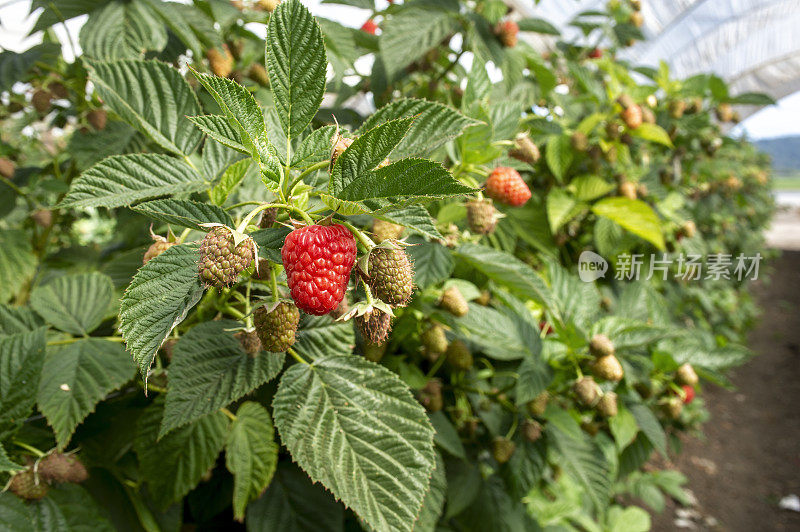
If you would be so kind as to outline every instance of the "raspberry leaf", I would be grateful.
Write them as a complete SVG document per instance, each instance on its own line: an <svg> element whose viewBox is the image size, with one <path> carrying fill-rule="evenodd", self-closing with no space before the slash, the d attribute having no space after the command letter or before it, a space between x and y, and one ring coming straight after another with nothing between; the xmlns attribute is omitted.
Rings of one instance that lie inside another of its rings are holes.
<svg viewBox="0 0 800 532"><path fill-rule="evenodd" d="M308 358L315 359L351 351L355 341L354 329L351 322L332 321L328 316L314 316L303 314L298 331L296 349Z"/></svg>
<svg viewBox="0 0 800 532"><path fill-rule="evenodd" d="M341 183L345 185L335 193L336 197L346 201L377 200L399 200L405 198L428 197L434 198L469 194L473 189L460 183L439 163L423 159L404 159L381 168L357 174L349 174ZM339 168L338 161L335 168Z"/></svg>
<svg viewBox="0 0 800 532"><path fill-rule="evenodd" d="M437 229L429 213L425 207L418 204L410 204L401 207L375 214L376 218L394 223L408 228L412 231L431 239L439 239L443 238Z"/></svg>
<svg viewBox="0 0 800 532"><path fill-rule="evenodd" d="M11 473L13 472L22 471L26 468L18 464L17 464L10 459L7 454L4 447L0 444L0 472L7 472Z"/></svg>
<svg viewBox="0 0 800 532"><path fill-rule="evenodd" d="M274 440L274 429L272 420L266 409L258 403L248 401L241 404L236 413L236 417L231 426L226 445L226 467L234 476L233 499L233 512L235 520L244 521L246 505L261 494L269 484L275 472L278 458L278 446Z"/></svg>
<svg viewBox="0 0 800 532"><path fill-rule="evenodd" d="M120 314L120 329L128 347L132 353L146 384L148 371L158 349L171 330L183 320L189 311L199 300L204 291L197 270L198 252L195 246L177 245L170 248L144 265L137 273L121 299Z"/></svg>
<svg viewBox="0 0 800 532"><path fill-rule="evenodd" d="M275 422L283 441L296 461L314 481L320 481L375 530L411 530L420 511L435 463L433 444L434 432L421 405L415 401L406 385L393 373L381 366L351 355L318 358L312 365L296 364L284 374L273 402Z"/></svg>
<svg viewBox="0 0 800 532"><path fill-rule="evenodd" d="M200 114L201 108L194 92L178 71L164 63L153 60L149 61L125 60L103 62L84 59L98 94L107 105L126 122L146 135L163 148L178 155L189 155L196 149L202 136L185 117Z"/></svg>
<svg viewBox="0 0 800 532"><path fill-rule="evenodd" d="M234 335L233 330L242 326L238 322L227 320L202 323L194 327L181 338L173 348L173 357L170 367L166 404L159 434L160 438L176 428L195 421L210 413L227 406L276 376L283 367L285 355L281 353L263 353L254 357L247 355Z"/></svg>
<svg viewBox="0 0 800 532"><path fill-rule="evenodd" d="M92 12L79 33L79 42L85 54L95 59L110 60L128 58L139 59L145 51L161 51L167 45L167 33L161 21L139 0L128 3L111 2Z"/></svg>
<svg viewBox="0 0 800 532"><path fill-rule="evenodd" d="M38 391L37 400L38 406L55 432L58 446L61 450L68 444L75 429L107 394L115 390L134 377L137 369L121 344L93 338L87 338L67 345L54 351L45 359Z"/></svg>
<svg viewBox="0 0 800 532"><path fill-rule="evenodd" d="M574 152L571 143L570 135L565 134L559 135L552 135L548 138L545 153L545 159L549 168L555 177L561 182L574 157Z"/></svg>
<svg viewBox="0 0 800 532"><path fill-rule="evenodd" d="M403 68L422 57L429 50L434 47L448 35L456 30L458 23L457 18L459 6L457 2L439 2L435 3L426 3L424 7L410 7L394 15L383 24L383 33L379 41L380 49L380 55L390 78L399 73Z"/></svg>
<svg viewBox="0 0 800 532"><path fill-rule="evenodd" d="M436 453L436 466L431 476L430 487L425 496L422 508L419 516L414 524L414 530L421 531L435 530L439 519L442 513L446 494L447 484L444 462L439 453Z"/></svg>
<svg viewBox="0 0 800 532"><path fill-rule="evenodd" d="M113 281L107 276L93 271L93 273L62 276L44 285L38 286L31 294L30 303L34 310L52 325L61 330L77 336L85 336L99 326L110 310L114 294Z"/></svg>
<svg viewBox="0 0 800 532"><path fill-rule="evenodd" d="M219 411L215 412L179 429L160 439L158 437L160 421L163 413L163 402L158 401L144 410L137 422L137 431L133 446L139 461L139 472L148 485L152 496L161 509L166 509L171 503L180 499L195 487L207 471L213 467L220 452L223 448L230 428L227 417Z"/></svg>
<svg viewBox="0 0 800 532"><path fill-rule="evenodd" d="M411 99L402 99L385 106L369 117L360 128L361 133L393 119L414 117L414 121L407 134L394 149L392 153L395 158L401 158L415 156L422 156L428 154L446 142L459 136L467 128L480 122L467 117L455 110L442 104L423 100Z"/></svg>
<svg viewBox="0 0 800 532"><path fill-rule="evenodd" d="M226 117L218 115L202 115L186 117L204 133L217 142L232 149L247 154L251 153L249 149L245 146L239 131Z"/></svg>
<svg viewBox="0 0 800 532"><path fill-rule="evenodd" d="M293 532L299 530L310 530L330 532L341 531L344 517L343 507L321 485L312 483L306 474L295 465L287 461L281 461L278 465L274 476L265 493L247 506L247 522L249 529L255 532ZM313 507L313 511L307 510Z"/></svg>
<svg viewBox="0 0 800 532"><path fill-rule="evenodd" d="M197 72L192 70L197 79L213 97L224 113L229 123L238 133L242 144L250 155L258 162L262 175L267 182L278 183L282 172L280 160L274 146L269 141L262 111L255 99L246 88L231 80Z"/></svg>
<svg viewBox="0 0 800 532"><path fill-rule="evenodd" d="M648 241L663 251L665 246L662 228L658 216L650 205L640 200L634 200L622 197L614 197L601 200L592 206L592 211L597 215L607 218L632 233Z"/></svg>
<svg viewBox="0 0 800 532"><path fill-rule="evenodd" d="M567 411L555 406L550 406L544 415L547 419L546 432L548 437L559 457L559 461L570 476L585 488L586 493L594 507L599 510L603 508L611 490L611 469L601 448L581 430L578 424Z"/></svg>
<svg viewBox="0 0 800 532"><path fill-rule="evenodd" d="M30 413L35 403L35 397L31 390L37 388L45 355L45 334L46 328L42 327L30 332L21 333L0 337L0 440L4 440L17 429L19 425Z"/></svg>
<svg viewBox="0 0 800 532"><path fill-rule="evenodd" d="M59 208L78 207L106 207L111 208L123 206L140 201L171 194L192 192L204 189L208 185L196 171L183 161L167 155L157 154L128 154L108 157L80 175L72 184L69 192L58 206Z"/></svg>
<svg viewBox="0 0 800 532"><path fill-rule="evenodd" d="M324 44L319 26L307 8L299 0L290 0L281 3L270 17L267 32L266 60L275 106L281 126L288 139L296 138L304 131L319 108L325 89L327 60Z"/></svg>
<svg viewBox="0 0 800 532"><path fill-rule="evenodd" d="M166 223L202 231L201 224L206 223L216 223L228 226L233 225L233 221L226 211L216 206L188 200L164 199L146 202L138 205L132 209L150 218Z"/></svg>
<svg viewBox="0 0 800 532"><path fill-rule="evenodd" d="M293 155L292 160L292 167L302 169L309 167L313 165L331 159L332 140L336 132L336 126L325 126L316 130L305 138Z"/></svg>
<svg viewBox="0 0 800 532"><path fill-rule="evenodd" d="M235 190L250 171L252 167L252 161L248 159L242 159L229 166L223 173L219 182L209 192L209 196L212 202L218 205L223 205L231 193Z"/></svg>
<svg viewBox="0 0 800 532"><path fill-rule="evenodd" d="M0 280L0 302L6 302L20 290L34 275L37 261L28 238L23 232L14 230L0 231Z"/></svg>

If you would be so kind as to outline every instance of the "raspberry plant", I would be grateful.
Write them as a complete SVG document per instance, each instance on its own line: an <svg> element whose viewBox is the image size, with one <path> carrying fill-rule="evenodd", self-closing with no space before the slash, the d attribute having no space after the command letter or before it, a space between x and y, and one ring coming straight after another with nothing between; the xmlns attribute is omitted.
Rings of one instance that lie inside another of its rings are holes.
<svg viewBox="0 0 800 532"><path fill-rule="evenodd" d="M9 492L0 494L0 523L9 530L43 528L54 515L68 526L176 530L183 524L219 528L243 521L248 529L529 530L547 526L642 530L650 520L644 510L617 502L634 498L658 511L667 495L682 501L681 476L644 467L652 453L666 454L681 431L695 430L705 418L701 386L726 383L724 371L751 356L742 342L755 313L744 283L732 276L691 280L692 268L673 265L665 278L579 280L576 268L582 251L594 250L618 268L630 254L675 258L682 254L753 255L761 249L760 233L772 211L766 162L749 144L723 136L719 122L735 120L734 103L768 104L760 94L732 95L715 75L672 80L667 67L636 70L651 80L639 85L615 52L641 36L637 2L611 2L598 22L586 13L574 21L599 47L562 42L544 55L526 43L525 33L559 34L547 21L509 16L503 2L408 2L375 11L372 1L344 2L372 10L371 22L359 31L311 15L300 1L133 1L44 6L36 25L45 41L23 53L0 53L3 129L0 165L0 464ZM59 20L89 14L79 39L84 54L68 64L48 28ZM351 100L367 97L378 109L365 116ZM502 81L492 83L489 62L502 72ZM263 41L246 22L267 30Z"/></svg>

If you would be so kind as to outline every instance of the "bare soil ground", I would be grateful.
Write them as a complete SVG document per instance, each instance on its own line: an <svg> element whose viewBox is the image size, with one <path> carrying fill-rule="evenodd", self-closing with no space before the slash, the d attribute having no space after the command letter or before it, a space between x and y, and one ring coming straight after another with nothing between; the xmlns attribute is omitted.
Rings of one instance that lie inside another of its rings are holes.
<svg viewBox="0 0 800 532"><path fill-rule="evenodd" d="M669 531L685 529L753 532L770 531L800 531L800 513L778 508L779 499L791 494L800 495L800 251L784 251L781 257L772 261L771 279L758 285L755 292L763 311L760 324L750 337L750 347L759 354L747 364L734 371L730 379L737 388L733 391L707 386L703 392L712 418L704 427L704 439L685 437L682 453L674 458L674 467L689 478L688 486L697 500L696 506L688 511L671 505L653 519L653 531Z"/></svg>

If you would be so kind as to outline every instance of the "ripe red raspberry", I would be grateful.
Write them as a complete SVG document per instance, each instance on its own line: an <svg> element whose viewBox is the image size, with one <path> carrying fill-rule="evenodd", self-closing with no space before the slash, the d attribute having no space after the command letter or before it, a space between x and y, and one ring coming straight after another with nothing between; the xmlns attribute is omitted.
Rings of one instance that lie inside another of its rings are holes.
<svg viewBox="0 0 800 532"><path fill-rule="evenodd" d="M369 19L362 25L361 30L372 35L375 35L378 28L377 24L371 19Z"/></svg>
<svg viewBox="0 0 800 532"><path fill-rule="evenodd" d="M356 242L351 232L339 223L328 226L312 225L292 231L286 238L282 251L282 259L292 297L298 307L309 314L324 315L334 310L344 298L350 274L356 258Z"/></svg>
<svg viewBox="0 0 800 532"><path fill-rule="evenodd" d="M494 200L516 207L524 205L531 197L531 191L518 172L512 168L506 167L497 167L490 175L486 182L486 194Z"/></svg>
<svg viewBox="0 0 800 532"><path fill-rule="evenodd" d="M599 48L595 48L589 53L589 57L593 59L598 59L602 57L603 53L601 49Z"/></svg>
<svg viewBox="0 0 800 532"><path fill-rule="evenodd" d="M517 43L517 35L519 31L519 27L517 23L510 20L502 21L497 24L494 31L498 38L505 47L514 47Z"/></svg>
<svg viewBox="0 0 800 532"><path fill-rule="evenodd" d="M684 393L683 402L685 404L690 404L694 400L695 396L695 391L693 387L688 385L682 385L682 389Z"/></svg>

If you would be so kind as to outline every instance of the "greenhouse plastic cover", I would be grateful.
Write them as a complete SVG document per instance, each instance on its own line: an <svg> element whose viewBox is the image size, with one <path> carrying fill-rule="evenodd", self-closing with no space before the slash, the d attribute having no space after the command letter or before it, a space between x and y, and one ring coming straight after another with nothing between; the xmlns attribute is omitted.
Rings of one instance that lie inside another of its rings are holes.
<svg viewBox="0 0 800 532"><path fill-rule="evenodd" d="M656 66L662 58L670 65L672 75L681 78L704 72L714 72L728 82L733 95L748 92L762 92L778 99L800 90L800 0L642 0L643 31L647 39L624 51L619 56L638 65ZM567 39L580 37L579 30L567 26L575 15L584 11L604 8L606 0L543 0L537 5L531 0L514 0L510 2L524 16L543 17L563 30Z"/></svg>

